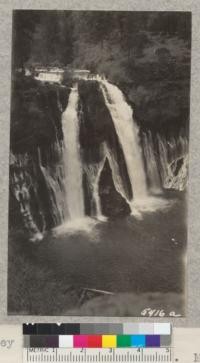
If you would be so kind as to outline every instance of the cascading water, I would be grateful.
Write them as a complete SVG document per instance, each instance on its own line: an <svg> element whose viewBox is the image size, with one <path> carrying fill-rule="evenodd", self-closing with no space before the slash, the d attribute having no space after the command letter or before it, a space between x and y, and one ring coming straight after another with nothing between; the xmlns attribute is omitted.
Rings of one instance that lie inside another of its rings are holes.
<svg viewBox="0 0 200 363"><path fill-rule="evenodd" d="M85 216L84 207L84 202L82 180L82 166L80 154L79 133L78 105L78 95L77 84L72 89L69 98L68 104L66 109L62 115L62 124L64 139L63 158L64 162L65 182L65 194L66 204L65 219L68 220L69 219L74 220L83 218Z"/></svg>
<svg viewBox="0 0 200 363"><path fill-rule="evenodd" d="M49 198L51 205L51 215L55 226L56 225L63 223L65 217L64 214L64 210L63 191L62 178L63 180L62 170L61 166L57 163L55 167L50 166L51 162L50 164L49 162L45 168L42 163L41 152L40 148L38 148L38 165L43 176L45 181L46 187L48 191ZM56 148L60 149L59 148L61 147L57 142L54 146L54 153Z"/></svg>
<svg viewBox="0 0 200 363"><path fill-rule="evenodd" d="M43 238L43 233L45 229L45 222L43 214L39 211L38 211L42 219L43 225L41 231L38 227L33 215L31 205L31 195L30 191L32 187L34 190L34 188L30 174L27 172L29 161L28 154L24 154L13 155L11 152L10 157L10 163L11 169L10 178L13 194L19 204L19 207L25 229L28 230L29 240L33 242L41 241Z"/></svg>
<svg viewBox="0 0 200 363"><path fill-rule="evenodd" d="M188 166L189 162L188 149L188 141L186 137L179 136L176 140L173 138L167 141L167 140L159 135L157 135L158 148L159 152L159 157L160 167L162 182L163 187L167 189L185 190L187 186L188 176Z"/></svg>
<svg viewBox="0 0 200 363"><path fill-rule="evenodd" d="M146 169L148 178L150 181L150 189L155 193L161 191L161 184L163 189L174 189L182 191L186 189L188 176L188 141L186 137L180 136L171 138L168 140L162 136L158 134L155 136L154 143L150 129L147 133L143 133L143 146L144 154L146 162Z"/></svg>
<svg viewBox="0 0 200 363"><path fill-rule="evenodd" d="M92 199L91 203L92 207L92 216L97 218L97 219L102 221L106 219L107 218L103 216L102 211L101 202L99 194L99 181L105 162L105 156L100 162L93 164L84 166L84 169L86 173L89 186L92 195Z"/></svg>
<svg viewBox="0 0 200 363"><path fill-rule="evenodd" d="M79 228L83 229L88 222L85 213L84 203L83 176L83 167L87 177L88 184L91 192L91 216L103 221L105 218L102 214L101 202L99 192L99 182L101 174L106 158L107 158L111 168L113 181L116 189L126 201L129 205L132 213L136 216L140 217L142 211L153 211L161 207L162 208L164 203L162 199L151 197L148 193L145 170L143 162L142 151L140 144L138 128L133 119L132 114L132 110L125 100L123 94L119 88L102 78L97 76L96 79L98 81L104 97L105 103L110 114L116 131L117 136L121 145L133 194L133 198L131 201L124 186L124 182L120 175L120 166L115 158L114 151L112 151L106 141L102 144L102 158L101 162L82 165L80 152L79 131L78 102L79 100L77 84L73 87L69 96L68 105L62 115L62 125L64 140L63 139L62 155L64 174L64 200L60 204L59 215L64 215L64 219L60 223L69 225L73 228ZM153 152L153 146L148 144L150 140L146 140L146 145L148 149L147 157L155 168L151 170L153 185L159 188L159 176L156 167L156 161ZM58 184L48 178L53 189ZM91 217L89 222L91 224Z"/></svg>
<svg viewBox="0 0 200 363"><path fill-rule="evenodd" d="M156 159L153 141L151 132L150 131L147 133L143 133L143 146L144 154L146 161L146 169L150 184L150 190L155 194L160 194L162 190L161 189L161 182L158 170L157 160Z"/></svg>
<svg viewBox="0 0 200 363"><path fill-rule="evenodd" d="M134 203L137 201L146 199L148 196L145 171L142 156L142 151L140 145L138 133L138 128L136 124L133 119L131 107L127 103L124 98L123 94L119 88L105 80L101 79L101 87L107 107L111 115L116 132L123 151L126 163L130 181L134 197ZM133 200L129 202L132 212L134 209Z"/></svg>

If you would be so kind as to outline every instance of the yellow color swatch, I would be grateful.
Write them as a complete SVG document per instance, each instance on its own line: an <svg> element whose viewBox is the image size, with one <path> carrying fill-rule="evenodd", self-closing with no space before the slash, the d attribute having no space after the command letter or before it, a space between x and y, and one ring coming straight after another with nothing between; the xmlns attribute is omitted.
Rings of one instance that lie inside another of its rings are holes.
<svg viewBox="0 0 200 363"><path fill-rule="evenodd" d="M116 335L103 335L102 338L102 348L116 348L116 343L117 345L116 339Z"/></svg>

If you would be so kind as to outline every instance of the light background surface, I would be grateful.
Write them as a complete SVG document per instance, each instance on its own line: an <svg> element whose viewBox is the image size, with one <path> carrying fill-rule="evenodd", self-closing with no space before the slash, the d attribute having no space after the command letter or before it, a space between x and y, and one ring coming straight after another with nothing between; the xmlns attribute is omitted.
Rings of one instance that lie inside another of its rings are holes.
<svg viewBox="0 0 200 363"><path fill-rule="evenodd" d="M60 321L64 322L75 321L125 321L148 320L143 318L130 318L66 317L55 317L7 316L7 250L8 218L9 154L10 103L11 79L11 49L12 27L12 9L45 9L76 10L104 10L153 11L192 11L192 73L190 131L190 173L189 196L188 244L187 265L187 304L186 318L182 319L175 319L173 324L182 326L195 327L200 326L200 212L200 116L200 2L197 0L190 1L184 0L98 0L32 0L0 0L0 110L0 323L35 322L41 321L54 322ZM154 318L153 321L158 320ZM163 319L169 321L169 319Z"/></svg>

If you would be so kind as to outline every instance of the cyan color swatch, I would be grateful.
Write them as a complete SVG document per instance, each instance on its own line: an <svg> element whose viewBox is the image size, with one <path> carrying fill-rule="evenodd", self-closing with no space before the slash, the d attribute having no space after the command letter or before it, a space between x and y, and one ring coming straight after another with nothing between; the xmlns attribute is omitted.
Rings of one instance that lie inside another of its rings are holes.
<svg viewBox="0 0 200 363"><path fill-rule="evenodd" d="M146 342L145 337L145 336L146 335L132 335L131 338L131 346L134 347L139 347L137 348L142 347L140 348L145 347Z"/></svg>

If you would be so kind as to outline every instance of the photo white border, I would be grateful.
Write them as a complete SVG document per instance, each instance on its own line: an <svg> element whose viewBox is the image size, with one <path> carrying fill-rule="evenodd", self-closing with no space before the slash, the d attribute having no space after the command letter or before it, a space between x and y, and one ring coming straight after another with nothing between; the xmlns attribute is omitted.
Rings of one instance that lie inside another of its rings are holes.
<svg viewBox="0 0 200 363"><path fill-rule="evenodd" d="M99 317L35 316L7 316L7 269L8 235L8 211L9 177L9 145L10 123L10 104L11 82L11 49L12 27L12 12L15 9L74 10L110 10L139 11L187 11L192 12L192 53L191 90L190 137L190 168L189 191L189 211L187 267L187 309L185 318L178 319L157 319L153 318L153 321L173 321L175 326L182 326L195 327L200 326L200 209L200 108L200 15L200 3L196 0L191 1L183 0L110 0L53 0L0 0L0 75L1 79L0 92L0 323L42 322L76 322L81 322L110 321L115 322L152 320L152 318L111 317L107 318Z"/></svg>

